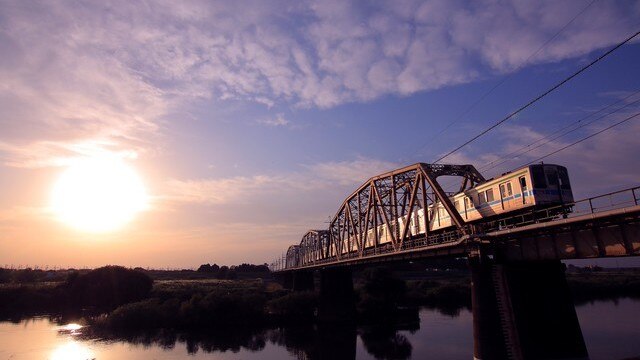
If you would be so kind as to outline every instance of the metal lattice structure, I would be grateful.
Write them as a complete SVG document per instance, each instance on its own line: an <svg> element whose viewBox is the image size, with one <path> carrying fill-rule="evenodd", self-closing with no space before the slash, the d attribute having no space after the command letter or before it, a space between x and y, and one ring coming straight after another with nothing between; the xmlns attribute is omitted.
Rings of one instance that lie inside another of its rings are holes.
<svg viewBox="0 0 640 360"><path fill-rule="evenodd" d="M300 261L304 264L312 263L314 259L327 258L329 255L330 233L326 230L310 230L304 235L300 244Z"/></svg>
<svg viewBox="0 0 640 360"><path fill-rule="evenodd" d="M339 259L345 253L357 252L359 256L363 255L365 248L376 248L381 244L379 230L381 226L387 230L391 240L390 244L396 252L401 250L409 235L410 221L408 216L419 209L427 209L431 206L440 203L461 234L468 234L469 230L464 221L436 179L441 176L455 176L463 178L459 191L467 190L486 179L471 165L451 165L418 163L371 178L345 200L331 221L329 230L330 234L329 254ZM443 214L423 210L429 224ZM430 234L428 225L421 236L427 238ZM344 246L349 247L346 252Z"/></svg>
<svg viewBox="0 0 640 360"><path fill-rule="evenodd" d="M300 246L298 245L291 245L288 249L286 254L285 261L285 267L288 268L298 267L298 266L302 265L300 257Z"/></svg>

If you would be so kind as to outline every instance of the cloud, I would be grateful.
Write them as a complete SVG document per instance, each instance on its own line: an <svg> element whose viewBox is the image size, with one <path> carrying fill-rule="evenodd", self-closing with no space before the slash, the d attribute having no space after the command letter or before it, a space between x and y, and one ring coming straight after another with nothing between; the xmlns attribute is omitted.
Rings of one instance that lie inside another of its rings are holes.
<svg viewBox="0 0 640 360"><path fill-rule="evenodd" d="M286 118L285 120L284 114L280 113L273 118L264 119L258 120L258 123L261 124L271 127L283 127L289 125L290 123Z"/></svg>
<svg viewBox="0 0 640 360"><path fill-rule="evenodd" d="M372 3L337 1L309 1L292 3L284 1L212 2L195 0L183 2L161 1L151 4L132 2L3 2L0 6L0 80L0 140L10 147L8 164L23 166L37 166L59 162L52 153L41 152L38 159L32 159L33 148L62 147L69 142L109 143L124 150L142 152L157 138L168 113L181 113L194 100L246 99L271 107L276 105L327 108L346 103L371 101L389 95L407 96L417 92L454 85L513 70L523 65L528 56L585 6L583 2L512 3L445 1L396 1ZM529 63L546 63L579 56L614 43L630 33L640 10L629 2L597 2ZM283 126L288 124L283 117L263 121L264 125Z"/></svg>
<svg viewBox="0 0 640 360"><path fill-rule="evenodd" d="M65 166L69 165L79 158L98 156L107 154L121 158L134 159L138 158L138 151L131 149L124 149L120 148L120 144L114 141L99 139L88 139L75 142L51 141L38 141L23 145L15 145L0 141L0 154L4 153L6 156L0 156L0 159L4 160L4 165L16 167L29 168L35 168Z"/></svg>
<svg viewBox="0 0 640 360"><path fill-rule="evenodd" d="M323 193L349 190L354 191L356 187L371 177L398 167L398 164L365 158L360 158L352 161L330 162L302 166L301 170L282 174L245 176L207 179L177 180L168 180L166 193L168 200L182 202L202 203L212 205L221 205L245 203L257 206L256 199L262 199L267 203L273 202L272 197L297 197L302 193L313 194L321 198Z"/></svg>

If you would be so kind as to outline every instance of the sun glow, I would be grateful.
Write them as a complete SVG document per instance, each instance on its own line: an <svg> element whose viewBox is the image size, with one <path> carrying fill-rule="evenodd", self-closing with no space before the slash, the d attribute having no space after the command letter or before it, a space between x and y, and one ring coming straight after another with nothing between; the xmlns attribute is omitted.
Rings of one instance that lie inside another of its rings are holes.
<svg viewBox="0 0 640 360"><path fill-rule="evenodd" d="M78 161L69 167L59 178L53 189L51 199L51 208L59 220L79 230L90 232L106 232L119 229L134 218L136 214L148 207L148 199L145 188L140 178L133 169L118 158L114 157L103 156L83 159Z"/></svg>
<svg viewBox="0 0 640 360"><path fill-rule="evenodd" d="M61 345L55 349L48 359L53 360L84 360L95 359L94 355L91 350L81 344L77 342L68 342L62 345Z"/></svg>

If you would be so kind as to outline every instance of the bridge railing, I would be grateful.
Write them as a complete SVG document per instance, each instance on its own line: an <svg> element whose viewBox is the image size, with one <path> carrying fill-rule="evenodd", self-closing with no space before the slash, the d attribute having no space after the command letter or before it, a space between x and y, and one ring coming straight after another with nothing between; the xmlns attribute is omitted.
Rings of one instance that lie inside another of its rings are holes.
<svg viewBox="0 0 640 360"><path fill-rule="evenodd" d="M379 246L365 249L361 252L358 251L341 254L339 258L335 256L323 259L316 260L295 266L286 267L286 269L295 269L309 266L313 266L353 259L399 252L405 250L411 250L421 248L427 248L431 246L456 242L461 238L463 234L457 230L447 232L428 236L420 235L408 239L400 246L395 248L389 243ZM271 264L270 269L273 271L285 270L285 263L278 259Z"/></svg>
<svg viewBox="0 0 640 360"><path fill-rule="evenodd" d="M636 206L640 204L640 186L592 197L561 205L519 214L514 216L500 219L496 221L486 223L486 227L493 230L497 229L512 228L562 218L571 218L579 216L598 213L632 206Z"/></svg>
<svg viewBox="0 0 640 360"><path fill-rule="evenodd" d="M580 215L594 213L622 208L640 204L640 187L635 187L633 188L627 189L606 194L582 200L575 202L573 214Z"/></svg>

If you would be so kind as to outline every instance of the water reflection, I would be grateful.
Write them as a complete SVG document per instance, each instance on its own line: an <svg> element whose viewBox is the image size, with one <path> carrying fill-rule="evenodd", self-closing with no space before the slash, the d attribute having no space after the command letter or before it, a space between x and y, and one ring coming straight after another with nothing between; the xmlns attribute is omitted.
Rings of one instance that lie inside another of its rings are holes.
<svg viewBox="0 0 640 360"><path fill-rule="evenodd" d="M393 325L370 327L358 329L354 326L320 325L287 327L271 329L229 329L222 331L177 332L166 330L132 333L126 335L102 333L88 327L78 338L90 341L97 341L105 343L123 342L146 347L156 347L166 350L173 350L179 344L184 344L188 355L218 353L230 351L236 353L240 351L259 352L264 350L267 344L271 343L285 349L292 358L308 360L323 359L356 359L357 349L357 339L359 335L367 352L379 359L410 359L412 354L412 346L407 337L398 333L402 329L408 329ZM415 333L418 324L413 324L411 328Z"/></svg>
<svg viewBox="0 0 640 360"><path fill-rule="evenodd" d="M302 360L329 359L409 359L434 358L455 360L472 358L471 312L463 308L456 311L424 309L417 315L417 309L410 309L392 323L377 326L343 327L318 325L264 329L217 329L186 333L165 330L124 334L110 334L77 324L57 325L46 319L30 319L18 323L0 322L0 359L98 359L102 360L128 358L179 359L298 359ZM640 326L632 314L640 313L640 302L622 298L619 302L597 302L578 307L578 313L589 351L592 359L622 359L640 355L640 344L636 341Z"/></svg>
<svg viewBox="0 0 640 360"><path fill-rule="evenodd" d="M69 341L59 346L51 353L50 360L82 360L95 359L93 352L84 345L78 342L74 341Z"/></svg>
<svg viewBox="0 0 640 360"><path fill-rule="evenodd" d="M200 352L209 353L230 351L236 353L242 350L257 352L264 349L267 339L265 330L260 328L209 329L191 332L178 332L171 330L164 330L141 331L115 334L95 329L89 327L78 337L85 340L105 343L116 342L124 342L145 347L155 346L165 350L170 350L175 348L177 344L181 343L185 345L186 351L189 355L194 355Z"/></svg>
<svg viewBox="0 0 640 360"><path fill-rule="evenodd" d="M84 327L82 325L75 323L71 323L60 326L58 329L59 333L74 336L80 335L81 334L80 330Z"/></svg>
<svg viewBox="0 0 640 360"><path fill-rule="evenodd" d="M410 359L412 354L413 347L407 337L399 333L394 329L384 327L368 328L361 332L361 338L364 346L368 353L379 359Z"/></svg>

